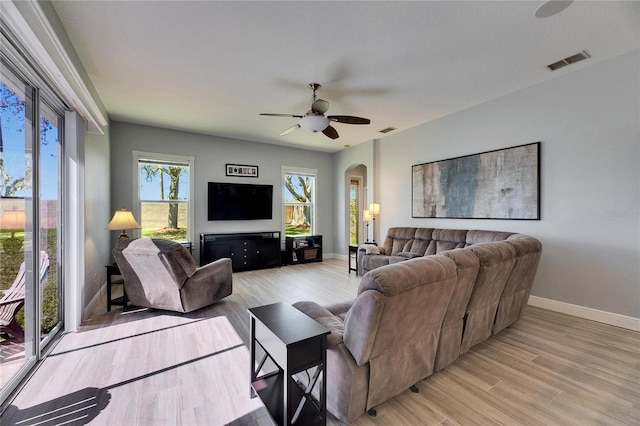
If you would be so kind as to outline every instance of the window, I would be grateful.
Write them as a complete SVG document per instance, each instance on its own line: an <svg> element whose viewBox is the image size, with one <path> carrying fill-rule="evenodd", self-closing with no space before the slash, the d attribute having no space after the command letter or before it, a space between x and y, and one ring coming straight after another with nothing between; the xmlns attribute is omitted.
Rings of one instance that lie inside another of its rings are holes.
<svg viewBox="0 0 640 426"><path fill-rule="evenodd" d="M361 229L360 224L360 220L361 190L361 186L362 177L351 177L350 182L349 200L350 206L350 235L349 244L353 245L357 245L360 239Z"/></svg>
<svg viewBox="0 0 640 426"><path fill-rule="evenodd" d="M137 183L136 193L138 197L135 214L141 227L141 236L155 238L162 238L180 242L193 241L193 210L192 206L193 192L193 184L191 175L195 158L163 154L146 153L134 151L134 163L136 167Z"/></svg>
<svg viewBox="0 0 640 426"><path fill-rule="evenodd" d="M301 169L283 168L283 221L284 235L311 235L315 233L315 186L317 170Z"/></svg>

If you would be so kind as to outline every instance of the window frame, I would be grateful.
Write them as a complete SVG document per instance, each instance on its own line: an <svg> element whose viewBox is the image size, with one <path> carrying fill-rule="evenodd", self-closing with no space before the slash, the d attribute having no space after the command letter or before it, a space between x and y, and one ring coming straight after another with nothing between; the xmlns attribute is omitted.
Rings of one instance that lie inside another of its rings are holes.
<svg viewBox="0 0 640 426"><path fill-rule="evenodd" d="M188 165L189 169L189 174L187 206L187 242L194 243L195 233L195 218L194 206L195 188L194 169L195 157L172 154L149 152L133 150L133 183L134 181L132 212L137 220L141 220L141 208L140 189L140 179L139 162L160 163L171 163ZM136 236L140 236L140 230L135 230Z"/></svg>
<svg viewBox="0 0 640 426"><path fill-rule="evenodd" d="M298 205L310 205L311 209L311 214L312 220L310 232L308 235L316 235L317 225L317 220L316 216L317 210L318 178L318 169L307 168L288 166L282 166L281 180L282 196L282 216L281 225L283 240L286 238L285 214L286 206L291 203L286 203L285 190L286 192L285 181L285 176L290 174L311 176L314 180L312 191L312 203L295 203ZM308 234L300 234L304 236Z"/></svg>

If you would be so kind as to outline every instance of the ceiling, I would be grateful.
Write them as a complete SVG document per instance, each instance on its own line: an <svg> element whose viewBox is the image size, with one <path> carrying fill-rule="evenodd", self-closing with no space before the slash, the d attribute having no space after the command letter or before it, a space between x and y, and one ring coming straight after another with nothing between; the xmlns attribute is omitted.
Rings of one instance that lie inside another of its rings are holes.
<svg viewBox="0 0 640 426"><path fill-rule="evenodd" d="M391 126L403 130L640 48L640 2L574 1L566 10L547 18L535 18L535 11L542 1L442 1L409 2L261 1L52 1L55 8L111 119L239 139L331 152L386 136L378 131ZM310 106L311 96L307 83L321 83L319 97L330 102L329 115L354 115L372 119L370 125L333 124L341 138L333 140L301 129L283 137L278 134L296 123L296 118L259 116L259 112L304 114ZM551 73L545 66L584 50L592 57Z"/></svg>

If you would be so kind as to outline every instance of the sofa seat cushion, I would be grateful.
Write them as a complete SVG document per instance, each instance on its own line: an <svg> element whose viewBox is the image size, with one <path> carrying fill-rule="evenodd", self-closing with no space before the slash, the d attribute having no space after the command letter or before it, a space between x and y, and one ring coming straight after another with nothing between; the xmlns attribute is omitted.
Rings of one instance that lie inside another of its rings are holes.
<svg viewBox="0 0 640 426"><path fill-rule="evenodd" d="M401 257L406 259L410 259L418 257L422 257L422 254L420 253L410 251L408 252L401 252L396 255L399 257Z"/></svg>

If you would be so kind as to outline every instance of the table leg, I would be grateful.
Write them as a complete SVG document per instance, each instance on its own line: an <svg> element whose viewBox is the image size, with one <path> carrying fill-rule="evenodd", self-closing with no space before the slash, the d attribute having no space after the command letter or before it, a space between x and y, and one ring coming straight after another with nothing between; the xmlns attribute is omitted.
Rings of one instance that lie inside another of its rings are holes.
<svg viewBox="0 0 640 426"><path fill-rule="evenodd" d="M255 333L255 319L252 315L250 318L250 398L256 398L257 394L253 387L252 383L256 380L257 375L255 361L256 350Z"/></svg>
<svg viewBox="0 0 640 426"><path fill-rule="evenodd" d="M111 308L111 290L112 276L111 272L107 269L107 311L110 312Z"/></svg>

